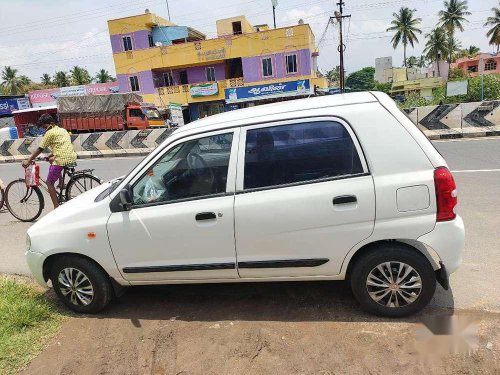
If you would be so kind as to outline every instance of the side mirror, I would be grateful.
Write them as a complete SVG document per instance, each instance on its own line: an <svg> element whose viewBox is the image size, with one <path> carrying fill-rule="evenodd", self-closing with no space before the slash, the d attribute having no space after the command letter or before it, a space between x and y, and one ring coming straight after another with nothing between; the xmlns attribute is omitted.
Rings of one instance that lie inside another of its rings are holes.
<svg viewBox="0 0 500 375"><path fill-rule="evenodd" d="M119 195L120 195L121 206L122 206L124 210L128 211L131 207L133 202L132 201L131 190L130 186L127 185L126 187L121 190Z"/></svg>

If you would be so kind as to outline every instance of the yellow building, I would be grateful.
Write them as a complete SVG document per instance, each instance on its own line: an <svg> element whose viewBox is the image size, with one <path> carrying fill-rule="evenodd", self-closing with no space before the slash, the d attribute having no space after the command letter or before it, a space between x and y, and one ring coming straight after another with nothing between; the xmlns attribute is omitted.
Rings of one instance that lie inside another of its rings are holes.
<svg viewBox="0 0 500 375"><path fill-rule="evenodd" d="M290 97L307 96L314 92L314 86L322 88L327 86L326 79L317 77L315 37L308 24L272 29L265 25L252 26L243 15L217 21L217 38L209 39L202 33L189 27L176 25L151 13L145 14L108 21L114 60L120 92L136 92L141 94L145 100L164 108L175 102L182 105L184 118L187 121L224 111Z"/></svg>

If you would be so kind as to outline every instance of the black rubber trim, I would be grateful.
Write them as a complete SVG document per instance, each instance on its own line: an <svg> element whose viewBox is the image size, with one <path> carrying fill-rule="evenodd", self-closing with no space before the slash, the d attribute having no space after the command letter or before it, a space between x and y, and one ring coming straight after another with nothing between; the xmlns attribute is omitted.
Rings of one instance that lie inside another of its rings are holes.
<svg viewBox="0 0 500 375"><path fill-rule="evenodd" d="M449 282L449 276L446 268L443 262L441 260L439 263L441 267L440 269L435 271L436 275L436 279L439 283L445 290L449 290L450 287Z"/></svg>
<svg viewBox="0 0 500 375"><path fill-rule="evenodd" d="M238 268L286 268L309 267L316 267L326 263L330 260L326 258L317 258L313 259L304 259L282 260L260 261L238 262Z"/></svg>
<svg viewBox="0 0 500 375"><path fill-rule="evenodd" d="M166 272L191 271L206 270L235 269L235 263L216 263L212 264L201 264L183 265L161 266L132 267L127 267L123 268L123 273L143 273Z"/></svg>

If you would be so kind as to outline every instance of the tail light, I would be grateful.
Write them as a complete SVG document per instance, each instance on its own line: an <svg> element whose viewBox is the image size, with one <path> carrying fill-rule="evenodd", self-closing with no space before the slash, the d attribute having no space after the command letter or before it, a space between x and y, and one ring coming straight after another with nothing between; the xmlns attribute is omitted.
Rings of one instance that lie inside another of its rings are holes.
<svg viewBox="0 0 500 375"><path fill-rule="evenodd" d="M437 208L437 222L453 220L456 217L455 208L457 204L457 191L455 182L451 173L446 167L437 167L434 172L434 177Z"/></svg>

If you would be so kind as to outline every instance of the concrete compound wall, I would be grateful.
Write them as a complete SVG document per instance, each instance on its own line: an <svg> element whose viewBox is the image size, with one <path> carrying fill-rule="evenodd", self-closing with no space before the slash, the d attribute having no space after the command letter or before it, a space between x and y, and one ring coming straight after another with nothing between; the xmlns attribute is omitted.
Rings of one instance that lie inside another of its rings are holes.
<svg viewBox="0 0 500 375"><path fill-rule="evenodd" d="M432 106L407 109L405 111L415 124L431 139L440 139L500 135L500 101L483 102ZM127 156L146 155L161 143L172 133L172 129L146 129L148 130L121 131L72 135L72 145L80 158ZM14 162L26 159L32 152L36 150L41 139L41 137L0 141L0 162Z"/></svg>
<svg viewBox="0 0 500 375"><path fill-rule="evenodd" d="M145 155L149 153L166 139L171 134L173 130L169 129L148 129L146 130L116 131L112 132L92 133L80 134L71 136L73 146L79 158L131 156ZM37 149L42 137L35 138L24 138L0 142L0 163L5 162L15 162L27 159L31 153Z"/></svg>
<svg viewBox="0 0 500 375"><path fill-rule="evenodd" d="M414 123L425 133L428 138L433 139L461 138L466 137L479 137L496 135L500 135L500 101L487 101L480 102L431 106L413 108L404 110Z"/></svg>

